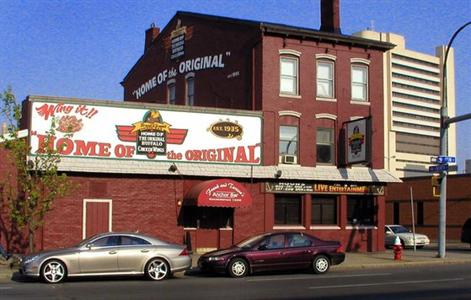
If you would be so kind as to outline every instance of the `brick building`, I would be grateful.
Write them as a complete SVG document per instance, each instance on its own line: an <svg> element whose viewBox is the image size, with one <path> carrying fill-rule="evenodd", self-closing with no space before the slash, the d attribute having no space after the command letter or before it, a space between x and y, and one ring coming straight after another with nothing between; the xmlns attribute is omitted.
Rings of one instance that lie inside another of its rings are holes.
<svg viewBox="0 0 471 300"><path fill-rule="evenodd" d="M33 154L42 147L41 133L48 128L48 115L60 119L77 130L72 138L58 137L57 143L67 143L59 169L67 172L77 188L73 194L56 202L53 210L48 216L40 241L44 248L63 246L100 231L139 230L175 242L185 242L197 251L223 247L257 233L280 230L299 230L312 233L321 238L340 240L348 250L375 251L384 249L385 191L387 183L399 181L384 169L383 128L383 52L392 48L392 44L340 34L338 1L322 1L321 30L182 12L178 12L162 30L152 26L146 33L144 53L122 81L125 103L46 97L31 97L26 101Z"/></svg>
<svg viewBox="0 0 471 300"><path fill-rule="evenodd" d="M404 178L402 184L393 184L388 187L388 193L386 201L386 224L402 224L412 229L411 188L413 198L414 218L417 232L427 234L431 239L438 240L439 208L439 199L432 194L432 185L430 176L425 177L409 178ZM464 224L471 216L471 190L468 188L471 183L471 174L458 174L456 175L448 175L447 180L446 229L446 240L460 241L461 231Z"/></svg>

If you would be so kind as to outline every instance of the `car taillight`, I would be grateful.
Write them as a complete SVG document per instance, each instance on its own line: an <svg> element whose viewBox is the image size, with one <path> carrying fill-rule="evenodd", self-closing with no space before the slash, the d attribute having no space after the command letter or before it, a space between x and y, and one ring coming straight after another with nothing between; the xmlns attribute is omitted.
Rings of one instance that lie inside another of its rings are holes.
<svg viewBox="0 0 471 300"><path fill-rule="evenodd" d="M338 245L340 246L336 249L336 253L343 253L344 251L344 249L342 245Z"/></svg>
<svg viewBox="0 0 471 300"><path fill-rule="evenodd" d="M185 248L183 250L179 255L180 256L188 256L189 254L188 250Z"/></svg>

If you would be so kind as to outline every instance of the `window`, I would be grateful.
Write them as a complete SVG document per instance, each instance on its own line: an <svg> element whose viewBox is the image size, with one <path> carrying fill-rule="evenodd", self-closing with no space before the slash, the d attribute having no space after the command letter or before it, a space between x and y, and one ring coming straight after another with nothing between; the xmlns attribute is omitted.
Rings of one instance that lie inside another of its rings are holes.
<svg viewBox="0 0 471 300"><path fill-rule="evenodd" d="M334 147L333 128L317 128L316 142L317 154L317 163L326 164L334 164Z"/></svg>
<svg viewBox="0 0 471 300"><path fill-rule="evenodd" d="M280 94L298 95L298 58L284 56L280 58Z"/></svg>
<svg viewBox="0 0 471 300"><path fill-rule="evenodd" d="M121 236L121 245L146 245L150 244L149 242L143 239L137 237L129 236Z"/></svg>
<svg viewBox="0 0 471 300"><path fill-rule="evenodd" d="M424 225L424 202L422 201L417 201L417 225Z"/></svg>
<svg viewBox="0 0 471 300"><path fill-rule="evenodd" d="M301 196L297 195L275 195L275 225L301 225Z"/></svg>
<svg viewBox="0 0 471 300"><path fill-rule="evenodd" d="M280 126L279 149L279 154L282 155L293 155L297 156L298 148L298 127L296 126Z"/></svg>
<svg viewBox="0 0 471 300"><path fill-rule="evenodd" d="M175 83L169 83L167 87L167 96L168 104L175 104L176 102L176 87Z"/></svg>
<svg viewBox="0 0 471 300"><path fill-rule="evenodd" d="M375 220L374 198L370 196L349 196L347 199L347 219L350 224L357 225L374 225Z"/></svg>
<svg viewBox="0 0 471 300"><path fill-rule="evenodd" d="M201 207L195 206L183 206L180 212L179 219L179 225L180 225L186 228L218 229L221 228L232 228L233 216L234 209L232 208Z"/></svg>
<svg viewBox="0 0 471 300"><path fill-rule="evenodd" d="M312 245L312 242L310 238L309 238L305 235L298 233L293 233L288 235L288 247L292 248L299 247L308 247Z"/></svg>
<svg viewBox="0 0 471 300"><path fill-rule="evenodd" d="M93 247L109 247L118 246L120 237L118 236L109 236L107 237L99 238L92 243Z"/></svg>
<svg viewBox="0 0 471 300"><path fill-rule="evenodd" d="M337 201L336 197L313 197L311 204L312 206L311 224L337 224Z"/></svg>
<svg viewBox="0 0 471 300"><path fill-rule="evenodd" d="M186 81L186 105L193 106L194 104L194 77L188 77Z"/></svg>
<svg viewBox="0 0 471 300"><path fill-rule="evenodd" d="M267 238L262 244L265 245L266 249L278 249L285 248L285 238L284 234L275 234L277 235L273 235Z"/></svg>
<svg viewBox="0 0 471 300"><path fill-rule="evenodd" d="M359 101L368 101L368 67L361 65L352 65L351 72L351 76L352 84L351 88L352 92L352 100Z"/></svg>
<svg viewBox="0 0 471 300"><path fill-rule="evenodd" d="M400 202L396 202L398 201L394 202L393 203L393 223L396 224L400 224Z"/></svg>
<svg viewBox="0 0 471 300"><path fill-rule="evenodd" d="M334 98L334 64L332 61L322 60L317 60L317 97L326 98Z"/></svg>

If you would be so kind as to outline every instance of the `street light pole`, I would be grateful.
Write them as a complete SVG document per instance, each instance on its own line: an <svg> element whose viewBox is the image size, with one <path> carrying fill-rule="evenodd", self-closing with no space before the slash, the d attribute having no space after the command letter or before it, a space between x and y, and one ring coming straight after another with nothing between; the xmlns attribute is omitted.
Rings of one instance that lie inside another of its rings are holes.
<svg viewBox="0 0 471 300"><path fill-rule="evenodd" d="M447 72L446 68L448 55L452 44L457 35L466 27L471 24L471 20L459 28L452 36L446 48L445 56L444 58L442 75L443 81L442 83L443 87L442 92L443 92L441 112L440 141L440 156L447 156L448 152L447 145L448 141L447 136L447 131L450 123L447 104ZM446 246L446 195L447 175L447 171L442 171L441 174L442 179L440 185L439 215L439 249L438 258L445 258Z"/></svg>

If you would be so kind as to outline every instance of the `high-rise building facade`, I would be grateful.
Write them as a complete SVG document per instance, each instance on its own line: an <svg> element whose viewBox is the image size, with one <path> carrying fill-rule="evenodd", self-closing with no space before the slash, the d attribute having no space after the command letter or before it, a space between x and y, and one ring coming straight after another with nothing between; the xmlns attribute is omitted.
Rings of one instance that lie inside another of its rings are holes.
<svg viewBox="0 0 471 300"><path fill-rule="evenodd" d="M411 177L428 175L432 156L437 156L440 151L440 114L442 94L443 64L446 46L437 46L435 56L406 49L404 37L393 33L384 33L367 30L353 34L365 38L392 43L397 46L384 54L384 120L385 168L398 177ZM448 115L455 116L454 54L452 48L448 54L447 71L447 97ZM453 124L448 131L448 156L456 156L456 130Z"/></svg>

